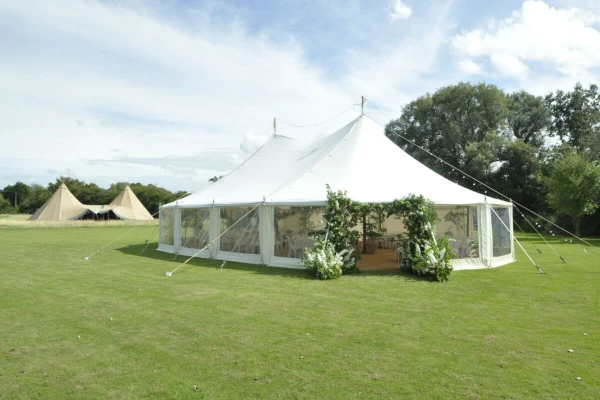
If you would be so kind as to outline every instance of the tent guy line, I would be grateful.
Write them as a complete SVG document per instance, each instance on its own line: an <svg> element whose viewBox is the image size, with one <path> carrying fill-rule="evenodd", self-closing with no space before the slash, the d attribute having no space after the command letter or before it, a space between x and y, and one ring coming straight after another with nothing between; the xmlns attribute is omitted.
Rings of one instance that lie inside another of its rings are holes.
<svg viewBox="0 0 600 400"><path fill-rule="evenodd" d="M555 250L545 238L535 227L529 220L517 207L513 205L515 207L516 211L520 213L521 215L534 230L542 239L553 251L562 261L564 263L566 263L565 259Z"/></svg>
<svg viewBox="0 0 600 400"><path fill-rule="evenodd" d="M251 210L249 210L246 214L236 221L229 227L214 239L208 243L205 247L199 250L194 254L187 259L181 264L173 270L171 272L167 272L166 275L167 277L171 277L173 273L174 273L180 268L188 263L192 259L211 246L215 244L218 239L230 230L236 225L244 218L257 208L262 204L264 204L264 202L256 204Z"/></svg>
<svg viewBox="0 0 600 400"><path fill-rule="evenodd" d="M513 218L513 222L522 233L526 233L525 232L515 220ZM535 249L540 254L542 254L542 252L532 241L532 244Z"/></svg>
<svg viewBox="0 0 600 400"><path fill-rule="evenodd" d="M136 225L131 229L120 236L99 249L95 251L88 256L83 259L87 262L91 257L100 252L111 244L117 241L126 235L139 227L139 225ZM151 215L153 219L160 211L158 211ZM187 193L179 197L176 201L188 195L187 194ZM142 251L140 255L145 251L145 247ZM147 245L149 244L148 242Z"/></svg>
<svg viewBox="0 0 600 400"><path fill-rule="evenodd" d="M362 105L358 103L354 103L348 108L343 111L337 115L325 121L318 123L307 125L298 125L292 124L278 118L275 118L275 120L295 128L309 128L319 126L327 123L332 121L357 106Z"/></svg>
<svg viewBox="0 0 600 400"><path fill-rule="evenodd" d="M223 262L220 267L220 270L223 270L224 267L230 258L232 253L237 247L247 231L249 226L252 224L252 218L250 218L246 227L234 245L231 252L230 253ZM256 210L253 217L254 219L257 215L259 210ZM253 225L251 232L253 231L255 227Z"/></svg>
<svg viewBox="0 0 600 400"><path fill-rule="evenodd" d="M192 233L195 233L200 225L205 221L209 213L207 212L205 212L200 220L196 225L193 230ZM183 246L184 247L186 247L187 243L191 240L193 236L190 236L186 241ZM177 259L175 258L180 254L176 253L173 259L173 260Z"/></svg>
<svg viewBox="0 0 600 400"><path fill-rule="evenodd" d="M502 224L510 233L512 237L512 238L518 245L538 271L539 274L546 274L535 262L521 244L516 238L513 233L510 229L504 222L494 209L492 206L491 210L497 217L498 219Z"/></svg>

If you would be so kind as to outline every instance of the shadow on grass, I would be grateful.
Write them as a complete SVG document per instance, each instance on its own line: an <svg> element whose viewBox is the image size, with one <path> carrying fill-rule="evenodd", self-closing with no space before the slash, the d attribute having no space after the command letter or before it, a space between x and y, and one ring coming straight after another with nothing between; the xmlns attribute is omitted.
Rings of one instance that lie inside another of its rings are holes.
<svg viewBox="0 0 600 400"><path fill-rule="evenodd" d="M251 273L300 279L315 280L314 276L308 270L273 267L268 267L261 265L242 263L229 261L225 264L224 269L243 271ZM188 257L180 255L174 259L174 254L163 252L156 250L158 243L154 242L149 244L145 251L142 253L146 245L142 244L131 245L115 249L123 254L156 260L163 261L170 264L166 269L174 269L184 262ZM361 271L351 275L354 277L367 277L378 276L399 279L406 281L418 281L429 282L430 280L409 273L398 268L392 271ZM222 260L199 258L194 258L187 263L188 266L204 268L219 268L223 262Z"/></svg>
<svg viewBox="0 0 600 400"><path fill-rule="evenodd" d="M261 265L242 263L231 261L227 261L223 269L243 271L258 274L286 277L300 279L307 279L311 280L315 278L306 270L285 268L269 267ZM142 244L136 245L132 245L114 249L130 256L135 256L168 262L171 265L166 269L174 269L190 257L181 255L174 258L174 254L162 252L156 250L158 243L149 243L148 248L141 254L146 245ZM211 268L218 269L223 262L222 260L199 258L193 258L187 264L188 266L204 268Z"/></svg>

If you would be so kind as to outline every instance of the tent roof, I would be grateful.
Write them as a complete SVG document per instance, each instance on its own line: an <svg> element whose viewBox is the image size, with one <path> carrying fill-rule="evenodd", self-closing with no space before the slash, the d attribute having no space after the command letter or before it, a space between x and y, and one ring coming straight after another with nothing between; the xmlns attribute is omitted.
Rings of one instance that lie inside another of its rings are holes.
<svg viewBox="0 0 600 400"><path fill-rule="evenodd" d="M316 205L326 203L326 183L334 190L346 190L351 199L361 202L387 202L402 198L410 194L420 194L439 205L464 205L483 204L508 205L509 203L486 196L465 188L443 177L425 166L409 155L385 136L383 127L364 115L357 118L336 132L308 145L286 137L274 135L246 161L223 178L199 192L164 207L176 206L183 208L190 208L214 205L244 205L262 203L276 205Z"/></svg>
<svg viewBox="0 0 600 400"><path fill-rule="evenodd" d="M101 213L106 213L110 211L113 211L115 215L121 219L130 220L154 220L153 216L148 211L140 201L128 184L115 199L107 206L102 207L98 212Z"/></svg>
<svg viewBox="0 0 600 400"><path fill-rule="evenodd" d="M80 218L89 211L88 207L84 205L72 194L63 182L54 193L28 220L33 221L49 221L72 220Z"/></svg>

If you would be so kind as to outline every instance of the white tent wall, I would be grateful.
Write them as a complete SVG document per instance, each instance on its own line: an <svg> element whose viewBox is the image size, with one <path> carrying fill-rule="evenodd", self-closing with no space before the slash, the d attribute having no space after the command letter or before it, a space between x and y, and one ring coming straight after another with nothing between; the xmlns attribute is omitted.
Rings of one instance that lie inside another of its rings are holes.
<svg viewBox="0 0 600 400"><path fill-rule="evenodd" d="M232 230L237 228L237 232L226 246L221 248L222 233L235 222L230 217L231 211L237 212L238 217L253 207L204 207L196 209L184 209L170 208L162 209L160 213L160 240L158 250L188 256L193 256L287 268L303 268L300 262L301 252L287 254L287 249L283 253L288 256L276 255L277 238L276 217L277 206L263 205L240 220ZM438 237L444 237L445 233L454 231L456 235L453 239L462 243L450 243L458 257L450 260L456 270L488 268L500 266L514 261L514 253L512 223L512 207L493 207L500 218L495 216L489 204L474 206L458 206L454 205L437 207L441 222L438 227ZM209 215L202 227L208 226L208 239L204 243L215 242L209 248L197 254L201 244L185 247L182 238L189 238L193 233L184 231L191 228L184 226L186 217L193 210ZM447 221L449 210L458 210L470 225L469 227L459 227ZM400 220L390 221L385 221L394 232L404 230ZM244 238L247 234L257 238L256 244L248 245ZM469 230L469 235L460 235L460 229ZM295 207L283 206L288 209L303 209L307 207ZM253 218L258 219L258 225L253 227ZM313 229L323 229L321 225ZM314 208L322 210L324 206ZM504 225L509 226L509 232Z"/></svg>
<svg viewBox="0 0 600 400"><path fill-rule="evenodd" d="M165 208L159 210L159 241L158 250L173 253L177 250L174 245L174 231L175 227L174 214L174 208Z"/></svg>
<svg viewBox="0 0 600 400"><path fill-rule="evenodd" d="M491 267L496 267L504 265L514 261L515 260L514 245L514 236L512 207L493 207L491 210L491 214L492 256Z"/></svg>
<svg viewBox="0 0 600 400"><path fill-rule="evenodd" d="M274 256L275 231L273 228L275 223L274 218L274 211L275 207L271 206L263 206L259 207L260 219L259 234L260 244L260 248L262 260L261 259L263 265L270 265L271 261Z"/></svg>
<svg viewBox="0 0 600 400"><path fill-rule="evenodd" d="M209 249L209 254L211 258L216 258L217 256L220 243L218 237L220 233L220 207L210 207L210 221L209 240L215 242Z"/></svg>
<svg viewBox="0 0 600 400"><path fill-rule="evenodd" d="M181 247L181 209L174 209L173 211L173 215L174 227L173 232L174 238L174 242L173 244L175 249L180 249Z"/></svg>

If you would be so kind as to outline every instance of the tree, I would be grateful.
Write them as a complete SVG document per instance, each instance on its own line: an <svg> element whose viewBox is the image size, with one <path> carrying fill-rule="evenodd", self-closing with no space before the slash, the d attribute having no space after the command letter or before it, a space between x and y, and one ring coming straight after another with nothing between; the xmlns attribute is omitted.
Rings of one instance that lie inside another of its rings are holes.
<svg viewBox="0 0 600 400"><path fill-rule="evenodd" d="M465 159L467 148L471 143L482 141L488 133L501 134L507 132L506 117L506 98L503 91L493 85L460 83L457 85L441 88L433 94L427 94L405 106L400 117L386 125L386 135L406 152L432 169L452 180L459 179L461 174L457 171L449 170L435 161L432 157L402 139L403 136L453 165L462 169L466 168Z"/></svg>
<svg viewBox="0 0 600 400"><path fill-rule="evenodd" d="M18 181L13 185L8 185L4 187L2 195L8 200L10 201L11 206L18 208L19 204L25 201L29 194L30 190L29 186L22 182Z"/></svg>
<svg viewBox="0 0 600 400"><path fill-rule="evenodd" d="M531 209L541 210L544 206L545 192L545 187L543 183L543 166L546 161L546 157L547 150L543 148L537 148L531 144L527 143L522 139L509 140L498 156L499 161L495 170L488 181L491 186L509 198Z"/></svg>
<svg viewBox="0 0 600 400"><path fill-rule="evenodd" d="M5 214L12 213L14 212L14 208L12 207L11 202L2 196L0 196L0 214Z"/></svg>
<svg viewBox="0 0 600 400"><path fill-rule="evenodd" d="M129 185L138 198L151 214L158 214L159 206L173 201L179 197L174 197L174 194L165 189L152 184L146 185L139 183L133 183Z"/></svg>
<svg viewBox="0 0 600 400"><path fill-rule="evenodd" d="M214 176L207 181L214 183L218 181L219 180L224 177L224 175L216 176L216 175Z"/></svg>
<svg viewBox="0 0 600 400"><path fill-rule="evenodd" d="M550 127L551 134L558 136L563 143L567 143L579 150L587 153L593 158L597 160L600 158L598 151L600 148L600 94L596 85L592 85L586 90L581 84L577 83L572 92L566 92L559 90L554 93L548 95L545 99L546 106L551 114L552 120Z"/></svg>
<svg viewBox="0 0 600 400"><path fill-rule="evenodd" d="M93 183L88 183L74 178L61 176L53 183L48 184L48 190L53 194L63 182L70 191L81 203L91 205L98 205L103 204L106 196L106 190Z"/></svg>
<svg viewBox="0 0 600 400"><path fill-rule="evenodd" d="M468 178L464 178L462 173L439 162L433 157L405 140L407 139L509 197L528 206L545 204L540 177L546 151L543 145L550 121L549 113L544 106L543 99L522 91L507 95L494 85L461 83L457 85L441 88L432 95L428 94L408 104L404 109L399 119L390 122L386 128L386 135L413 157L443 176L470 189L482 192L486 190Z"/></svg>
<svg viewBox="0 0 600 400"><path fill-rule="evenodd" d="M550 114L544 103L544 99L524 91L508 94L506 103L507 109L507 122L513 136L537 147L543 146L545 132L551 123Z"/></svg>
<svg viewBox="0 0 600 400"><path fill-rule="evenodd" d="M40 185L36 184L31 184L29 187L29 193L27 197L24 201L19 203L19 211L23 213L34 213L38 209L49 199L52 194L44 187Z"/></svg>
<svg viewBox="0 0 600 400"><path fill-rule="evenodd" d="M580 235L581 220L584 215L592 214L599 207L598 198L600 194L600 167L594 162L588 159L572 149L568 148L559 150L563 153L559 155L553 166L551 174L546 180L546 185L548 192L548 202L554 210L571 218L574 226L576 235Z"/></svg>

